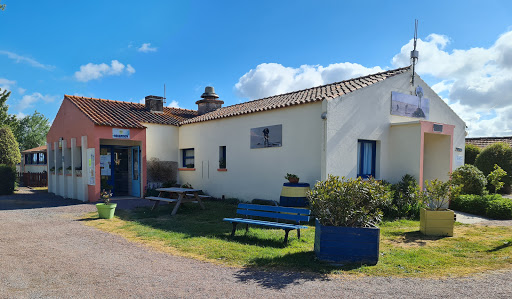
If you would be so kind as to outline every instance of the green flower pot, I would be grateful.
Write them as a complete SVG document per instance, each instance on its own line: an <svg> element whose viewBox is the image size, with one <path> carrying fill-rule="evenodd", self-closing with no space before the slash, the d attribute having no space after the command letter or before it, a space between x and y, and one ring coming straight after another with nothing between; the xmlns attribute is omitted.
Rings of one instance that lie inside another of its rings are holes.
<svg viewBox="0 0 512 299"><path fill-rule="evenodd" d="M103 203L100 203L96 204L99 216L99 218L106 219L112 219L114 215L115 209L117 205L117 203L113 203L107 204Z"/></svg>

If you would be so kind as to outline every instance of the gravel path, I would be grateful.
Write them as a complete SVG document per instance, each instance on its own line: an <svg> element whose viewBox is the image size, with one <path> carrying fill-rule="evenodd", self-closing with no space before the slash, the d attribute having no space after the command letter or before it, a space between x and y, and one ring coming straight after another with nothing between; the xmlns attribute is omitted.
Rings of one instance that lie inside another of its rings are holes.
<svg viewBox="0 0 512 299"><path fill-rule="evenodd" d="M35 195L26 194L0 198L0 298L62 298L179 298L184 297L207 298L273 297L311 297L315 296L345 298L391 298L404 297L427 298L437 297L446 298L512 298L512 271L503 271L461 279L417 279L370 277L329 278L325 276L288 272L264 272L247 268L243 269L224 267L194 260L161 253L137 244L131 243L118 236L112 235L84 225L75 219L84 213L96 210L93 204L81 204L42 193ZM25 206L19 203L26 200Z"/></svg>

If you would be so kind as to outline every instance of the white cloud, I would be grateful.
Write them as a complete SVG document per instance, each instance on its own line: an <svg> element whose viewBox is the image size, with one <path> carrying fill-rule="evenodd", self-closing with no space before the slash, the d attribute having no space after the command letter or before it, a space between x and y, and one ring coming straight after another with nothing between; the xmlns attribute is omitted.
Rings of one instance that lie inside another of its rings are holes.
<svg viewBox="0 0 512 299"><path fill-rule="evenodd" d="M15 105L15 109L20 112L26 109L35 107L36 103L41 102L46 103L50 103L55 101L58 97L49 95L44 95L38 92L36 92L29 95L24 95L21 100L17 103Z"/></svg>
<svg viewBox="0 0 512 299"><path fill-rule="evenodd" d="M419 60L415 71L421 75L427 75L429 80L435 83L431 86L438 94L442 94L446 103L467 122L469 136L499 136L512 135L512 30L500 35L494 44L488 48L476 47L465 49L448 49L452 41L449 37L439 34L430 34L424 40L419 39L417 45L419 53ZM303 65L298 68L288 67L275 63L263 63L243 75L235 86L235 90L240 97L252 99L260 98L330 83L382 71L388 67L367 67L357 64L346 62L322 66ZM402 67L410 65L410 52L413 48L413 41L409 40L391 60L393 67Z"/></svg>
<svg viewBox="0 0 512 299"><path fill-rule="evenodd" d="M256 99L289 92L340 81L347 79L384 71L379 67L368 68L358 64L346 62L342 63L331 64L326 67L318 65L314 66L308 65L303 65L298 68L288 67L275 63L264 63L257 66L256 69L252 69L241 77L235 87L238 95L244 98Z"/></svg>
<svg viewBox="0 0 512 299"><path fill-rule="evenodd" d="M157 51L157 47L151 47L151 43L143 43L141 47L137 48L137 51L146 53L151 52L155 52Z"/></svg>
<svg viewBox="0 0 512 299"><path fill-rule="evenodd" d="M2 89L2 93L5 90L11 91L12 87L12 86L16 84L16 81L6 79L2 78L0 78L0 89Z"/></svg>
<svg viewBox="0 0 512 299"><path fill-rule="evenodd" d="M511 126L507 125L512 121L512 31L508 31L497 38L496 42L488 48L477 47L468 49L454 49L450 51L444 50L450 42L450 38L436 34L431 34L424 40L418 40L419 60L416 70L421 75L429 75L441 81L431 87L438 93L447 91L450 105L468 124L469 136L497 136L512 135ZM392 64L397 67L410 64L409 55L413 42L412 40L401 48L401 52L393 57Z"/></svg>
<svg viewBox="0 0 512 299"><path fill-rule="evenodd" d="M182 108L179 105L178 101L174 100L172 100L167 107L178 108Z"/></svg>
<svg viewBox="0 0 512 299"><path fill-rule="evenodd" d="M20 119L21 119L27 116L28 115L22 112L18 112L16 115L17 118Z"/></svg>
<svg viewBox="0 0 512 299"><path fill-rule="evenodd" d="M18 88L18 92L21 96L22 95L26 92L26 89L20 87Z"/></svg>
<svg viewBox="0 0 512 299"><path fill-rule="evenodd" d="M454 83L448 80L444 80L434 85L433 84L432 89L438 94L439 94L443 92L448 91L452 88L453 84Z"/></svg>
<svg viewBox="0 0 512 299"><path fill-rule="evenodd" d="M0 49L0 54L2 55L6 55L9 59L13 60L17 63L23 62L28 64L34 67L41 68L48 70L51 70L55 68L55 66L49 65L45 65L39 62L34 59L28 57L22 56L12 52L1 50Z"/></svg>
<svg viewBox="0 0 512 299"><path fill-rule="evenodd" d="M75 77L78 81L85 82L92 80L98 79L105 76L114 75L120 75L124 72L130 75L135 73L135 69L129 64L125 65L116 60L112 60L110 66L104 63L98 64L89 63L85 65L80 66L80 71L75 72Z"/></svg>

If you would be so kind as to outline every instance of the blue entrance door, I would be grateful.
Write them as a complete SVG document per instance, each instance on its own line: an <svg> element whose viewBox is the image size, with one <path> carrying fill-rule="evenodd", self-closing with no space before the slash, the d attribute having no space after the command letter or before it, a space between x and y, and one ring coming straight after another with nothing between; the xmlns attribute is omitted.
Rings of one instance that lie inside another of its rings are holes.
<svg viewBox="0 0 512 299"><path fill-rule="evenodd" d="M132 147L132 196L139 197L141 196L141 188L140 171L141 167L140 158L140 148L140 146Z"/></svg>

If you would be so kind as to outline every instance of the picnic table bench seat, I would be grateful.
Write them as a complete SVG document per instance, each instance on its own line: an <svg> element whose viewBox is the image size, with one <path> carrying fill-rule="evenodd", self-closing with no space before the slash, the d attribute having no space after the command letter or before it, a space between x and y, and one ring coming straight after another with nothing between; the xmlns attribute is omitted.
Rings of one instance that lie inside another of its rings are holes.
<svg viewBox="0 0 512 299"><path fill-rule="evenodd" d="M300 239L300 229L307 229L308 227L299 223L302 222L308 222L310 217L310 210L301 208L296 208L273 206L250 204L239 204L237 208L237 214L246 216L243 218L224 218L223 220L232 223L233 228L231 236L235 235L237 224L241 223L246 224L246 233L249 228L249 224L278 228L285 230L285 236L284 243L288 243L288 235L290 230L297 230L298 239ZM255 219L252 217L265 218L263 219ZM293 223L287 223L283 221L295 222Z"/></svg>
<svg viewBox="0 0 512 299"><path fill-rule="evenodd" d="M208 199L212 197L208 195L207 195L198 195L199 198L204 199ZM192 198L196 195L192 194L186 194L187 197L190 197Z"/></svg>
<svg viewBox="0 0 512 299"><path fill-rule="evenodd" d="M163 197L159 197L149 196L150 197L145 197L146 199L154 201L160 201L173 202L177 202L177 199L167 198Z"/></svg>

